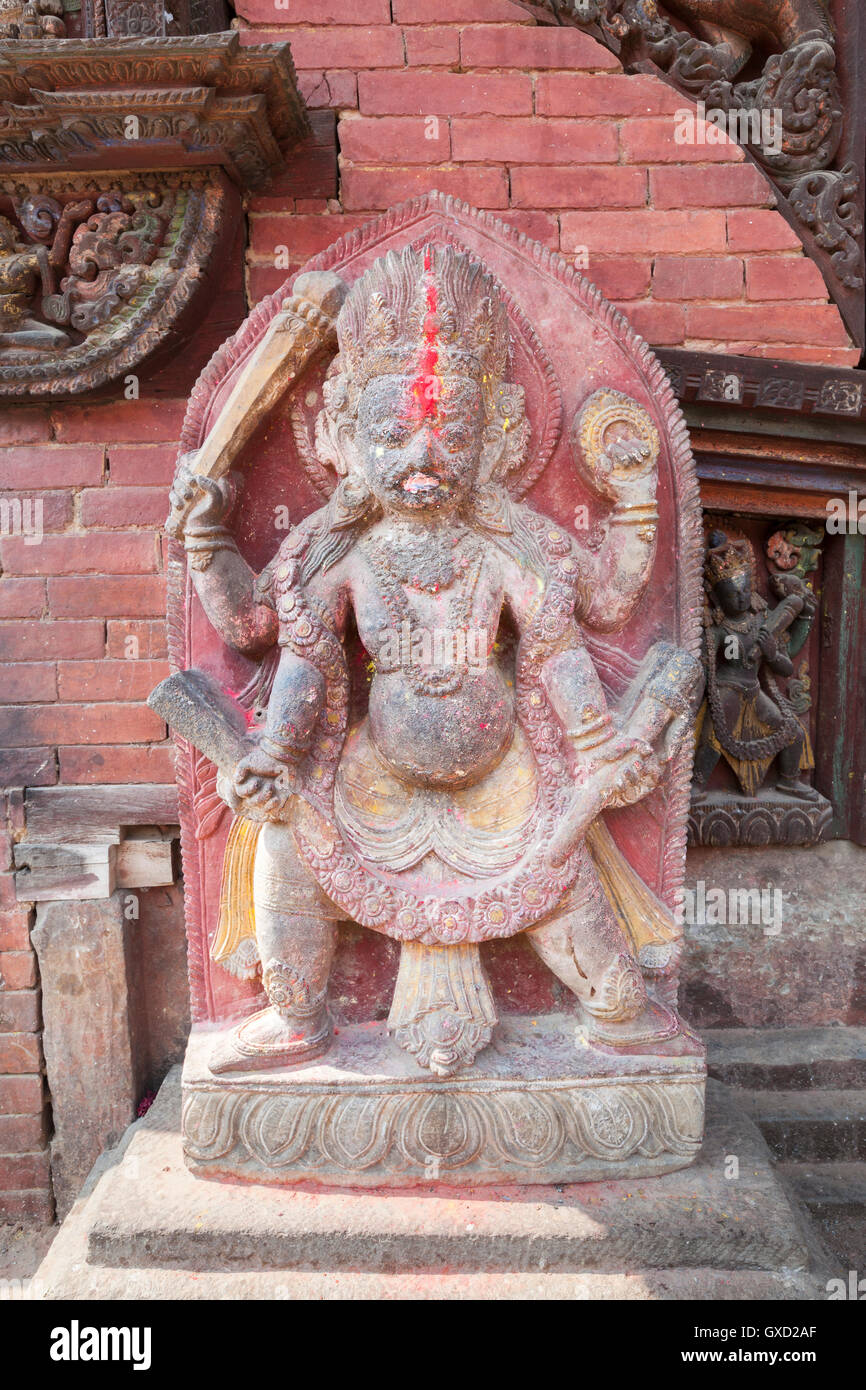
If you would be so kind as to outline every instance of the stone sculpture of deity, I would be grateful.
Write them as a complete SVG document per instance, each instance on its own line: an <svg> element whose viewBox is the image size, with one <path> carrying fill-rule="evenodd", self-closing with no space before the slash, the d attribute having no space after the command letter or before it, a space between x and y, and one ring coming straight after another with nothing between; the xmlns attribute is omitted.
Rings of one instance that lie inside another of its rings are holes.
<svg viewBox="0 0 866 1390"><path fill-rule="evenodd" d="M651 428L589 457L594 486L610 500L610 520L603 543L592 551L510 496L502 483L528 439L520 391L508 380L510 330L498 287L477 262L450 247L391 252L352 286L337 320L339 352L327 379L316 447L342 478L330 502L295 527L263 574L253 575L225 526L237 492L232 477L200 481L187 464L175 482L175 504L191 502L183 535L199 599L222 639L250 656L279 646L263 730L219 787L254 842L254 936L268 1005L241 1023L209 1060L213 1073L283 1067L325 1053L332 1037L326 993L340 916L388 930L405 943L392 1020L394 1035L425 1066L444 1076L469 1063L489 1039L496 1015L476 943L524 929L538 954L578 997L593 1037L612 1047L630 1047L677 1031L670 1009L652 997L583 841L602 808L627 804L652 790L687 729L699 663L666 643L653 650L623 708L610 709L582 631L621 629L647 589L654 557L657 438ZM366 714L351 724L344 636L354 623L374 667Z"/></svg>
<svg viewBox="0 0 866 1390"><path fill-rule="evenodd" d="M629 1173L655 1173L690 1162L701 1139L704 1050L675 1013L679 928L672 911L684 845L692 732L702 681L697 622L699 514L685 435L662 371L620 318L560 264L548 269L520 247L513 270L542 313L548 280L573 302L571 353L581 333L609 344L564 391L538 335L476 248L483 217L434 195L387 218L330 260L347 276L315 266L295 279L292 295L262 306L196 387L171 499L173 626L174 673L150 697L180 737L193 999L197 1018L184 1072L186 1160L203 1175L407 1183L456 1170L479 1181ZM347 950L347 921L401 944L387 1021L346 1022L328 982ZM502 1016L487 972L489 943L516 937L515 949L539 979L551 970L563 1013ZM260 451L288 438L325 503L303 502L276 553L265 546L282 462L259 466ZM590 498L591 525L571 529L522 496L558 447L564 499ZM213 900L214 824L229 807L218 915ZM505 230L489 229L493 259L513 256ZM568 440L560 432L565 393L574 412ZM290 417L273 413L291 382ZM409 236L407 217L429 228Z"/></svg>

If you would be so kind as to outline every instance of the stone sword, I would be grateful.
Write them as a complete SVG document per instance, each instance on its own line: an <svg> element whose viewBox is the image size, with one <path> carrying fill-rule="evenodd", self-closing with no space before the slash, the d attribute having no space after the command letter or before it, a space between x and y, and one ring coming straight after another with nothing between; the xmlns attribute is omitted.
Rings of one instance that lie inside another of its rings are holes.
<svg viewBox="0 0 866 1390"><path fill-rule="evenodd" d="M152 690L147 701L148 705L164 719L172 729L213 762L222 774L231 777L241 759L251 752L256 743L248 737L248 724L245 712L214 678L197 668L173 673ZM295 792L278 776L273 783L285 795L283 808L293 794L304 796L303 790ZM256 814L253 808L247 807L245 814L252 819L267 818Z"/></svg>
<svg viewBox="0 0 866 1390"><path fill-rule="evenodd" d="M299 275L294 282L292 295L285 300L242 370L213 426L200 448L181 455L178 462L187 466L193 474L211 479L221 478L228 472L241 449L261 421L299 376L316 353L333 341L337 316L348 292L348 285L332 271L316 271ZM165 526L169 534L180 537L187 517L197 498L193 496L172 506Z"/></svg>

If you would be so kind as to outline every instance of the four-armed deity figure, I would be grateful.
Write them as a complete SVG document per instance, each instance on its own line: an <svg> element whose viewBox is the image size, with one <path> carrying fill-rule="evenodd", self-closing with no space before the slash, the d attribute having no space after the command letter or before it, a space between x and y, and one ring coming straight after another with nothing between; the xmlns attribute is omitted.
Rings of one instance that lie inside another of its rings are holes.
<svg viewBox="0 0 866 1390"><path fill-rule="evenodd" d="M695 761L695 781L704 785L722 756L731 766L745 794L753 797L766 777L773 760L777 759L777 790L809 803L820 799L817 791L801 778L801 770L813 765L807 733L796 711L777 684L775 676L791 676L794 667L785 647L785 633L801 616L812 617L816 608L816 598L797 575L774 576L781 601L772 608L754 589L754 559L749 541L713 529L708 536L705 568L707 603L705 619L707 682L707 708L701 723Z"/></svg>
<svg viewBox="0 0 866 1390"><path fill-rule="evenodd" d="M496 1016L477 943L521 932L580 1002L590 1044L614 1050L671 1038L680 1027L662 987L650 988L585 840L605 808L627 805L654 789L691 727L701 667L696 657L665 642L652 647L620 704L610 707L583 634L617 632L635 612L651 578L655 548L658 436L646 412L633 404L644 425L599 449L587 424L579 465L609 510L601 543L584 545L507 492L505 475L519 469L530 440L522 390L509 380L511 334L502 289L478 261L446 244L388 252L352 285L337 318L338 352L324 382L324 405L316 425L316 454L341 478L328 503L299 522L259 576L243 560L226 525L236 497L236 479L198 477L193 456L179 472L173 497L197 594L211 623L228 646L262 661L258 699L267 719L244 739L243 755L218 784L236 817L229 841L215 959L261 965L267 1004L221 1038L209 1061L214 1074L296 1065L327 1052L332 1034L326 997L339 920L351 919L402 941L401 964L389 1023L396 1041L439 1077L469 1065L490 1039ZM357 632L373 673L364 707L353 695L346 655ZM617 852L609 840L608 872Z"/></svg>

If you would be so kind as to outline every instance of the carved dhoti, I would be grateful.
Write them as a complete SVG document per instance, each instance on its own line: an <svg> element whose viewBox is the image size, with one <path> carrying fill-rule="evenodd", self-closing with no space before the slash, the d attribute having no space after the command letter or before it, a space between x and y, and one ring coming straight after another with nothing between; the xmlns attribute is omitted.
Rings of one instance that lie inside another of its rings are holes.
<svg viewBox="0 0 866 1390"><path fill-rule="evenodd" d="M665 969L674 926L667 911L631 871L601 820L591 829L588 846L581 842L568 860L545 911L541 887L527 875L527 861L537 863L544 843L545 797L531 746L518 725L498 765L477 783L454 792L413 785L398 777L376 750L365 719L346 738L335 790L333 826L307 800L297 799L289 822L260 825L238 819L227 849L220 928L213 947L214 958L237 974L252 975L260 958L266 983L281 988L299 953L307 957L317 921L331 944L336 918L363 919L366 903L388 891L401 902L393 920L378 928L405 941L390 1022L396 1038L424 1064L445 1074L467 1061L488 1042L497 1016L473 935L449 943L405 930L412 919L422 926L432 900L438 911L471 910L485 895L502 913L488 913L489 937L513 934L502 881L526 881L522 902L532 909L525 921L532 946L576 994L591 1018L617 1020L639 1011L645 998L636 956L651 968ZM322 992L333 952L317 946L324 972L305 970L301 990ZM320 872L310 876L311 849ZM354 865L344 881L346 860ZM358 897L345 901L350 888Z"/></svg>

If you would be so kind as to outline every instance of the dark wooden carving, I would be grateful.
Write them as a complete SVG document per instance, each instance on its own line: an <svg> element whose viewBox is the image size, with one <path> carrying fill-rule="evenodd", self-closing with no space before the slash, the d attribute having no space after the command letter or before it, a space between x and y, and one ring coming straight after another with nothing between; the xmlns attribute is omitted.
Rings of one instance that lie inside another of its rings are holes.
<svg viewBox="0 0 866 1390"><path fill-rule="evenodd" d="M92 177L28 179L10 184L0 203L5 213L0 219L0 397L25 397L73 394L94 389L135 369L156 350L175 343L198 311L199 293L218 270L237 221L240 203L237 191L219 171L193 171L186 173L112 175L110 181L94 181Z"/></svg>
<svg viewBox="0 0 866 1390"><path fill-rule="evenodd" d="M821 611L808 640L815 705L811 718L815 758L815 785L832 804L833 818L826 834L866 843L866 704L862 697L866 668L866 372L782 361L661 348L658 353L679 399L688 423L704 505L724 529L734 514L761 554L765 539L794 517L827 534L821 550ZM836 520L841 509L847 519L841 530Z"/></svg>
<svg viewBox="0 0 866 1390"><path fill-rule="evenodd" d="M674 386L688 423L705 507L716 510L774 517L781 520L791 516L825 521L829 499L854 491L866 497L866 372L765 359L660 348L658 353Z"/></svg>
<svg viewBox="0 0 866 1390"><path fill-rule="evenodd" d="M62 0L7 0L0 11L0 34L12 39L67 38L140 38L215 33L229 28L232 10L225 0L173 0L170 10L161 0L84 0L78 9L67 9Z"/></svg>
<svg viewBox="0 0 866 1390"><path fill-rule="evenodd" d="M258 187L283 165L284 147L309 131L297 86L288 44L242 47L236 32L180 38L0 41L0 101L6 104L0 120L0 173L57 169L190 167L221 165L242 188Z"/></svg>
<svg viewBox="0 0 866 1390"><path fill-rule="evenodd" d="M62 0L12 0L0 9L0 37L16 39L66 38L67 31Z"/></svg>
<svg viewBox="0 0 866 1390"><path fill-rule="evenodd" d="M621 58L626 71L655 71L710 113L719 113L720 123L772 179L780 195L778 205L817 262L855 340L863 347L863 71L863 19L858 0L839 0L830 8L819 0L668 0L662 9L651 0L547 0L544 8L560 22L584 27ZM542 5L527 5L536 13Z"/></svg>
<svg viewBox="0 0 866 1390"><path fill-rule="evenodd" d="M178 343L208 299L201 292L216 272L240 214L241 193L260 186L285 165L285 155L309 130L287 44L242 48L237 33L182 37L0 38L0 396L59 396L101 388ZM131 24L133 13L146 18L147 6L119 6ZM28 0L29 11L55 0Z"/></svg>
<svg viewBox="0 0 866 1390"><path fill-rule="evenodd" d="M756 552L751 536L726 518L707 519L706 535L704 643L706 698L700 715L689 831L692 843L711 845L788 843L811 844L822 838L831 819L831 805L807 780L815 762L809 730L814 659L807 645L818 602L813 588L824 530L795 522L781 525L765 537L762 557L766 596L759 591Z"/></svg>

